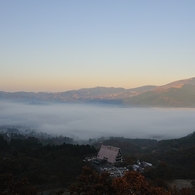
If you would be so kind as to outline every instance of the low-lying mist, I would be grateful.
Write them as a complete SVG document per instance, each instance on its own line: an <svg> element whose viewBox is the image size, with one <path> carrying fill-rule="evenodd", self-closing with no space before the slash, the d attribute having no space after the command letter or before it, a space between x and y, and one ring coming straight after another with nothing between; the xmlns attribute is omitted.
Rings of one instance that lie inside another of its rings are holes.
<svg viewBox="0 0 195 195"><path fill-rule="evenodd" d="M131 108L116 107L81 104L56 104L34 105L18 103L4 102L0 101L0 124L1 126L5 125L20 126L37 130L37 131L50 134L61 135L74 138L75 139L85 139L112 136L131 138L143 138L162 139L179 138L195 131L195 109L175 109Z"/></svg>

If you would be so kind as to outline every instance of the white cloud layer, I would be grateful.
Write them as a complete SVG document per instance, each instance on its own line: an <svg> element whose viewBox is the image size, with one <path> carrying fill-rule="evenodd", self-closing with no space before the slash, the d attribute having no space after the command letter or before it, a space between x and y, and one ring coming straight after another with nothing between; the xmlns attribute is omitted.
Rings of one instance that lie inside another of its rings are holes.
<svg viewBox="0 0 195 195"><path fill-rule="evenodd" d="M141 108L127 108L103 106L79 104L59 104L37 105L30 105L18 103L0 102L0 125L6 125L23 126L26 128L36 129L37 131L67 136L77 139L83 139L96 138L104 136L118 136L132 138L149 138L160 139L179 138L195 131L194 120L195 122L195 109L163 109Z"/></svg>

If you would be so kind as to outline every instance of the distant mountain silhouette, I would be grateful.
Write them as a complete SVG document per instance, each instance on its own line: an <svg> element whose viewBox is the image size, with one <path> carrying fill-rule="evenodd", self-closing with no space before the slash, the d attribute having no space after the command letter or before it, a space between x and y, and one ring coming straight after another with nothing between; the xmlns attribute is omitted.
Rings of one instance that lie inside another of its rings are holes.
<svg viewBox="0 0 195 195"><path fill-rule="evenodd" d="M119 104L124 106L128 106L139 107L137 106L146 107L195 107L195 77L193 78L176 81L162 86L143 86L136 88L126 89L122 88L106 87L84 88L82 89L56 93L51 93L41 92L37 93L29 92L12 92L14 93L0 91L0 100L24 101L37 104L38 101L43 103L50 102L69 102L96 103Z"/></svg>
<svg viewBox="0 0 195 195"><path fill-rule="evenodd" d="M109 87L111 88L105 87L85 88L77 90L65 91L67 92L51 93L41 92L37 93L29 92L5 92L1 91L0 94L0 99L4 100L25 101L33 101L58 102L103 102L111 103L114 102L121 102L122 104L123 99L126 98L134 96L155 88L157 86L143 86L141 87L129 89L119 88Z"/></svg>
<svg viewBox="0 0 195 195"><path fill-rule="evenodd" d="M192 79L187 79L173 82L163 86L157 87L152 90L143 93L133 97L127 98L124 100L125 104L128 104L132 106L138 106L167 107L195 107L195 78L190 78Z"/></svg>

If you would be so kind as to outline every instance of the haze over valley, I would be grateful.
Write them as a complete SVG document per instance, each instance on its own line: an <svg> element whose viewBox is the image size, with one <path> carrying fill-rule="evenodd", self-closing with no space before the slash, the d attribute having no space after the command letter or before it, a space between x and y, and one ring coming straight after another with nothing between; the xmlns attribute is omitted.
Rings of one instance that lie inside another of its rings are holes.
<svg viewBox="0 0 195 195"><path fill-rule="evenodd" d="M61 135L73 138L77 140L88 140L89 138L110 137L145 138L157 139L158 140L182 137L195 131L194 123L195 119L195 109L169 108L170 109L158 108L137 108L113 107L108 105L78 104L73 103L57 104L52 103L43 105L34 105L1 101L0 104L0 126L12 126L21 128L23 131L27 129L32 129L33 131L45 133L53 135Z"/></svg>
<svg viewBox="0 0 195 195"><path fill-rule="evenodd" d="M0 92L0 125L20 126L24 129L33 129L39 132L43 132L55 135L64 135L79 140L87 140L91 138L117 136L115 137L140 138L166 139L182 137L195 131L194 125L195 115L195 78L191 78L172 82L162 86L143 86L131 89L98 87L89 89L83 89L57 93L46 93L18 92L12 93L4 92Z"/></svg>

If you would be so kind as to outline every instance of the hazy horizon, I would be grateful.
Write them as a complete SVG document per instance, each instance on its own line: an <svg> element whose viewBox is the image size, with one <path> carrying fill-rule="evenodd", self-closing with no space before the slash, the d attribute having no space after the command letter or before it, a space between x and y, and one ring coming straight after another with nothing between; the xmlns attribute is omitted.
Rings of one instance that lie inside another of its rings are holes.
<svg viewBox="0 0 195 195"><path fill-rule="evenodd" d="M19 0L15 1L0 1L0 30L1 36L0 59L0 91L11 92L62 92L86 88L92 88L98 86L130 89L146 85L152 85L161 86L177 80L192 78L195 72L195 11L195 1L172 0L156 1L151 0L143 1L109 0L103 1L79 0L69 1L60 0L56 1L49 0L45 1L36 0L30 1ZM88 137L108 136L147 137L168 138L182 136L194 131L194 109L189 110L181 109L166 109L103 107L91 105L71 104L47 104L34 106L25 104L7 103L0 100L0 124L4 125L9 124L27 126L42 131L65 133L69 136L80 138Z"/></svg>
<svg viewBox="0 0 195 195"><path fill-rule="evenodd" d="M42 93L40 92L47 93L59 93L64 92L78 90L87 89L100 88L98 87L103 88L116 88L131 89L135 89L140 87L153 86L159 87L162 86L169 84L173 82L175 82L188 79L194 79L195 77L192 77L188 78L184 78L177 80L173 80L169 83L165 83L161 85L152 85L146 84L144 85L131 88L125 88L121 86L122 87L115 87L111 86L107 87L103 86L94 86L90 88L85 88L87 87L77 89L73 89L61 91L3 91L1 92L15 93L20 92L24 92L31 93L29 92L36 93Z"/></svg>
<svg viewBox="0 0 195 195"><path fill-rule="evenodd" d="M21 126L28 128L37 130L39 132L70 137L75 139L86 140L90 138L108 137L112 136L115 137L138 138L165 139L178 138L189 134L195 131L194 125L195 115L195 109L191 109L171 108L167 109L157 108L133 108L115 107L81 104L55 104L33 105L0 101L0 126L6 125Z"/></svg>

